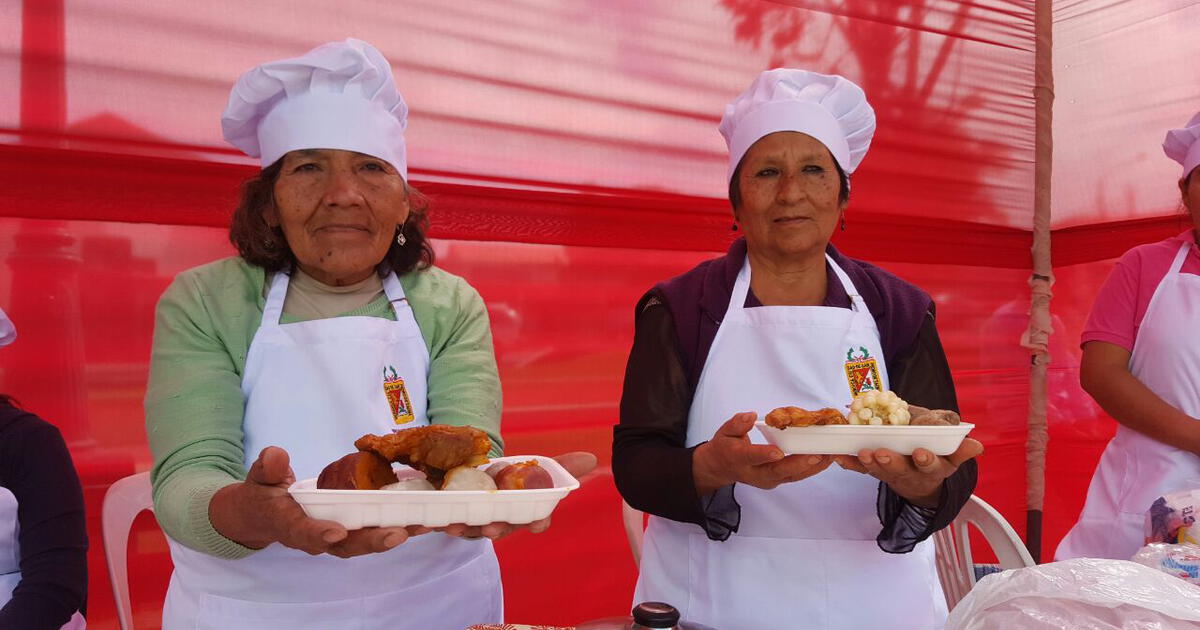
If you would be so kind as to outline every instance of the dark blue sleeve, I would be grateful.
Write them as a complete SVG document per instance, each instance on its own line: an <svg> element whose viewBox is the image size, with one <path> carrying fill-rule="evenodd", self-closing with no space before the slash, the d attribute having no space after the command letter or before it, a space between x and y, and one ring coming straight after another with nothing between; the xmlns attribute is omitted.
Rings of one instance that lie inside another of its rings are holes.
<svg viewBox="0 0 1200 630"><path fill-rule="evenodd" d="M20 628L24 630L56 630L66 623L76 611L84 612L86 604L87 578L87 538L81 485L69 453L58 429L36 417L0 403L0 414L9 418L0 431L0 484L13 493L18 502L18 512L21 580L8 603L0 611L0 628Z"/></svg>

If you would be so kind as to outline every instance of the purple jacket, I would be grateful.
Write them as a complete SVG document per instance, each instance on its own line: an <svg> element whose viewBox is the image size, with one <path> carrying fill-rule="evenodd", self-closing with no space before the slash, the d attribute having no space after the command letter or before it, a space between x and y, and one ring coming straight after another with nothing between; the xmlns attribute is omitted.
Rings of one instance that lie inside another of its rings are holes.
<svg viewBox="0 0 1200 630"><path fill-rule="evenodd" d="M742 238L732 243L726 255L701 263L691 270L657 285L654 292L662 296L672 316L678 337L679 347L691 387L695 389L714 338L727 309L735 281L746 257L746 240ZM912 347L927 315L934 307L931 298L924 291L888 272L868 263L847 258L829 244L826 251L846 273L862 296L873 316L880 333L885 363L892 363L896 357ZM849 307L850 299L832 269L827 269L828 279L825 306ZM747 299L747 306L761 306L751 291Z"/></svg>

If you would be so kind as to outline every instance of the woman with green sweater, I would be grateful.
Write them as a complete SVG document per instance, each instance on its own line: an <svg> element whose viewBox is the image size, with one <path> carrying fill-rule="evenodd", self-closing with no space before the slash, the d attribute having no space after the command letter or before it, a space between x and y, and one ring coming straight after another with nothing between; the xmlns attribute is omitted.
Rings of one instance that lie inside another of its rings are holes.
<svg viewBox="0 0 1200 630"><path fill-rule="evenodd" d="M404 134L407 110L384 57L369 44L353 39L321 46L298 58L264 64L243 75L234 87L222 123L225 139L262 163L264 170L245 184L230 230L239 255L186 271L166 290L158 305L146 409L147 431L155 459L152 475L156 516L168 535L175 567L164 608L163 628L388 628L447 628L502 621L500 578L491 540L512 530L501 522L478 528L455 525L434 534L420 528L371 528L349 531L334 522L310 519L285 490L294 479L311 477L350 450L357 436L434 423L474 426L490 435L493 455L500 455L501 392L486 309L478 293L463 280L433 266L433 252L425 236L427 201L408 184ZM567 457L567 467L585 473L595 459ZM534 532L545 528L549 521L529 525Z"/></svg>

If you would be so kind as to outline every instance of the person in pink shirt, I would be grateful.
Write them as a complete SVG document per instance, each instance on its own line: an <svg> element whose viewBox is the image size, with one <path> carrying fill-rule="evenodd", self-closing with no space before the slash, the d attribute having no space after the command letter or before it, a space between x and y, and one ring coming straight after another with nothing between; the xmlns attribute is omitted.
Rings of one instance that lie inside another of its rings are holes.
<svg viewBox="0 0 1200 630"><path fill-rule="evenodd" d="M1143 544L1144 515L1158 495L1200 485L1200 349L1200 250L1196 228L1169 239L1132 248L1123 255L1099 292L1082 336L1081 385L1120 426L1104 452L1092 480L1081 517L1057 549L1056 560L1078 557L1129 559ZM1184 166L1178 183L1183 205L1196 226L1200 221L1200 113L1183 128L1169 131L1163 146L1167 155Z"/></svg>

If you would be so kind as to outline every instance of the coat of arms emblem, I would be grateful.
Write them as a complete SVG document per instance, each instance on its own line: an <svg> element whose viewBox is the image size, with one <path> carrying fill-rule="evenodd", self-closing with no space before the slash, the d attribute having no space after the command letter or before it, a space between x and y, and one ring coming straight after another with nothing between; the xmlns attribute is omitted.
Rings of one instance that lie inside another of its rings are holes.
<svg viewBox="0 0 1200 630"><path fill-rule="evenodd" d="M383 369L383 377L384 391L389 404L392 415L396 424L405 424L415 419L409 395L405 386L403 379L399 377L394 367L389 365Z"/></svg>
<svg viewBox="0 0 1200 630"><path fill-rule="evenodd" d="M853 347L849 349L846 356L845 372L852 397L862 392L873 390L878 391L882 389L880 379L877 360L869 355L869 351L863 347L859 347L857 356Z"/></svg>

